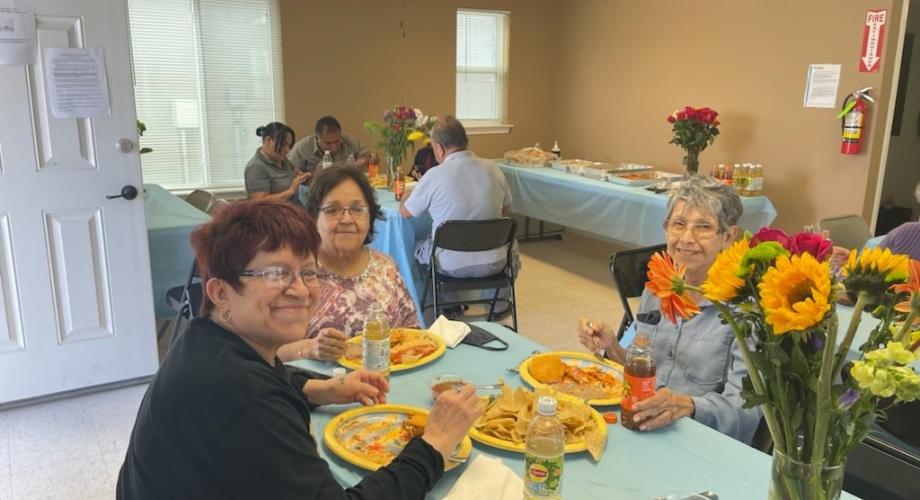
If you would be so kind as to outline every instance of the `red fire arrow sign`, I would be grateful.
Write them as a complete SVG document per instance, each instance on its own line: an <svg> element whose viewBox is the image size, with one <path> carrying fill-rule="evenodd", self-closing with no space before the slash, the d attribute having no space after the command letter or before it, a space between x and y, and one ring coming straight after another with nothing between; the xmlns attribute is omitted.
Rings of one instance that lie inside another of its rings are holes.
<svg viewBox="0 0 920 500"><path fill-rule="evenodd" d="M877 72L880 66L881 54L887 15L887 9L880 10L868 10L865 23L859 68L859 72Z"/></svg>

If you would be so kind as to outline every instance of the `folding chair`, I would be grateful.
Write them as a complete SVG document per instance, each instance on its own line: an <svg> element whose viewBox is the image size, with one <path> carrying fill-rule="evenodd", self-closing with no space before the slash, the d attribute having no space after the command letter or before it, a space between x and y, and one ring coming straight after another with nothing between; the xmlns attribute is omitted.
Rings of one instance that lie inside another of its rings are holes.
<svg viewBox="0 0 920 500"><path fill-rule="evenodd" d="M908 499L920 498L920 483L916 479L920 474L920 450L890 437L885 433L874 430L849 453L845 470L844 489L848 492L863 498Z"/></svg>
<svg viewBox="0 0 920 500"><path fill-rule="evenodd" d="M168 289L166 293L168 305L177 312L173 327L172 334L170 340L169 347L170 349L177 339L179 332L180 324L183 319L189 321L198 316L202 300L203 293L201 280L198 274L197 261L193 259L192 266L185 285Z"/></svg>
<svg viewBox="0 0 920 500"><path fill-rule="evenodd" d="M629 298L637 298L642 294L647 278L648 263L652 255L665 249L665 244L651 246L615 252L610 257L609 270L624 309L624 314L616 338L622 338L623 333L635 319L628 301Z"/></svg>
<svg viewBox="0 0 920 500"><path fill-rule="evenodd" d="M822 231L828 231L829 237L835 245L850 249L860 250L872 236L867 224L860 216L854 215L846 215L848 216L833 217L822 219L818 224L818 229Z"/></svg>
<svg viewBox="0 0 920 500"><path fill-rule="evenodd" d="M216 199L215 195L205 190L196 189L189 194L185 199L185 201L203 212L208 213L212 205Z"/></svg>
<svg viewBox="0 0 920 500"><path fill-rule="evenodd" d="M430 271L426 284L421 307L426 311L427 293L430 287L432 292L434 313L437 317L446 307L476 304L490 304L487 321L493 321L496 303L506 303L511 308L512 318L512 329L517 331L517 320L512 251L516 225L511 217L486 220L450 220L443 223L436 229L431 250ZM460 252L479 252L504 247L506 250L506 264L500 272L490 276L480 277L457 278L444 274L439 270L437 254L439 250L450 250ZM495 289L493 298L461 300L444 303L439 298L439 293ZM509 286L511 291L510 299L498 298L500 290Z"/></svg>

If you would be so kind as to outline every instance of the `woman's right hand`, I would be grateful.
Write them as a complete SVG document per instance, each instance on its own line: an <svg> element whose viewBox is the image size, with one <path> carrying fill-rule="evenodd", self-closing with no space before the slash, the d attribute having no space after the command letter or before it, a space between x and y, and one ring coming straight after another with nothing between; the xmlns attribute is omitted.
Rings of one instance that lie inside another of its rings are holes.
<svg viewBox="0 0 920 500"><path fill-rule="evenodd" d="M459 389L442 391L429 414L422 438L434 448L441 453L445 461L453 454L457 446L466 435L474 423L481 415L483 411L482 406L475 389L472 385L466 385Z"/></svg>
<svg viewBox="0 0 920 500"><path fill-rule="evenodd" d="M342 332L333 328L323 328L315 337L304 339L295 343L296 351L300 358L328 361L334 361L343 355L345 351L348 336Z"/></svg>
<svg viewBox="0 0 920 500"><path fill-rule="evenodd" d="M579 340L591 353L598 353L602 350L610 351L617 342L615 334L610 326L606 323L602 321L591 321L581 316L579 320L578 332Z"/></svg>
<svg viewBox="0 0 920 500"><path fill-rule="evenodd" d="M300 172L293 177L292 182L289 189L298 190L300 185L305 181L312 177L312 172Z"/></svg>

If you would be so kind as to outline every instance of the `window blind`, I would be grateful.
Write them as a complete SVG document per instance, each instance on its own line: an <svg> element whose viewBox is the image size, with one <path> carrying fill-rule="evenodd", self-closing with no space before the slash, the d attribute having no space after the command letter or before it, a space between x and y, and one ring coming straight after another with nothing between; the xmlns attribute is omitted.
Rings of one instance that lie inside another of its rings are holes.
<svg viewBox="0 0 920 500"><path fill-rule="evenodd" d="M271 121L283 121L282 72L278 0L129 0L129 8L137 117L148 127L140 143L155 150L142 156L144 181L160 184L168 189L217 188L241 187L244 167L260 144L254 129Z"/></svg>
<svg viewBox="0 0 920 500"><path fill-rule="evenodd" d="M457 13L456 94L456 113L459 120L489 123L504 123L506 116L507 74L508 60L508 35L509 13L503 12L460 9Z"/></svg>

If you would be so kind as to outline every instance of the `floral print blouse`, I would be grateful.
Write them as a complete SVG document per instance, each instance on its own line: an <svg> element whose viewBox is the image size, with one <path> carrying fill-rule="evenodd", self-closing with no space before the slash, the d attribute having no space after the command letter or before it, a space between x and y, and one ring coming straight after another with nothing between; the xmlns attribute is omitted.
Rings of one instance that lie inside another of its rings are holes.
<svg viewBox="0 0 920 500"><path fill-rule="evenodd" d="M318 273L322 286L320 299L308 327L307 337L315 337L323 328L336 328L351 337L362 333L365 319L373 302L380 302L388 316L391 327L401 327L418 328L419 324L414 303L394 261L384 254L369 248L369 263L363 272L357 276L347 277L338 276L319 266Z"/></svg>

